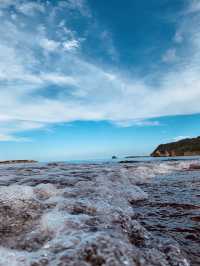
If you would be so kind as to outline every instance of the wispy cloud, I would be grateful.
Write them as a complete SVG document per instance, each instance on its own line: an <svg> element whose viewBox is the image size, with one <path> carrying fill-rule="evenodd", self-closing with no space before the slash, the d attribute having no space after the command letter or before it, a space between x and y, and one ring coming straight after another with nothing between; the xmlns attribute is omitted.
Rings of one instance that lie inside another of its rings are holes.
<svg viewBox="0 0 200 266"><path fill-rule="evenodd" d="M45 12L45 9L43 5L39 3L33 2L27 2L23 3L19 5L17 5L18 8L16 9L25 15L29 16L33 16L36 14L34 13L41 12L41 13Z"/></svg>
<svg viewBox="0 0 200 266"><path fill-rule="evenodd" d="M0 143L1 141L24 142L31 141L31 139L26 137L22 137L15 135L23 131L35 130L42 129L45 125L41 123L28 121L19 121L9 120L5 119L5 121L1 121L0 126Z"/></svg>
<svg viewBox="0 0 200 266"><path fill-rule="evenodd" d="M5 121L10 124L11 120L14 127L9 126L9 131L0 126L1 140L15 139L15 133L34 129L28 126L28 122L42 125L41 129L52 123L69 122L77 120L106 120L122 126L136 124L140 126L158 126L157 117L169 115L190 114L200 112L199 100L200 96L200 33L193 29L200 25L200 15L198 11L198 5L196 1L192 2L189 8L180 21L175 36L171 41L171 45L164 54L162 64L171 62L170 70L165 71L147 73L152 80L156 80L156 85L147 83L146 78L136 76L129 78L121 71L116 71L114 66L101 65L93 59L88 59L82 45L83 36L88 36L90 28L77 31L70 24L66 15L72 16L72 12L78 12L79 16L75 16L75 18L82 16L86 19L92 19L92 13L86 2L81 0L59 1L58 5L54 5L48 2L38 1L37 5L32 1L6 1L0 0L1 20L0 31L0 125L5 125ZM109 41L106 46L102 44L105 50L109 50L110 56L115 56L117 52L111 37L105 30L100 37ZM26 121L25 125L21 128L21 121ZM49 92L53 87L54 93ZM87 47L87 38L84 42ZM12 16L15 15L14 22Z"/></svg>
<svg viewBox="0 0 200 266"><path fill-rule="evenodd" d="M128 127L135 126L140 127L151 126L155 127L153 126L159 126L161 125L159 121L155 120L132 120L134 121L128 120L126 121L124 120L120 121L115 121L114 124L120 127Z"/></svg>
<svg viewBox="0 0 200 266"><path fill-rule="evenodd" d="M74 50L78 48L79 48L80 45L78 40L73 39L68 41L67 41L63 43L63 47L65 51L69 51Z"/></svg>
<svg viewBox="0 0 200 266"><path fill-rule="evenodd" d="M189 138L191 138L191 136L179 136L175 137L171 140L176 141L177 141Z"/></svg>
<svg viewBox="0 0 200 266"><path fill-rule="evenodd" d="M64 1L60 1L59 4L60 7L65 7L65 8L77 11L79 11L81 15L88 17L91 17L92 15L90 10L85 0L62 0Z"/></svg>
<svg viewBox="0 0 200 266"><path fill-rule="evenodd" d="M31 139L23 137L17 137L13 135L9 135L0 134L0 142L30 142L31 140ZM11 133L13 134L13 132Z"/></svg>

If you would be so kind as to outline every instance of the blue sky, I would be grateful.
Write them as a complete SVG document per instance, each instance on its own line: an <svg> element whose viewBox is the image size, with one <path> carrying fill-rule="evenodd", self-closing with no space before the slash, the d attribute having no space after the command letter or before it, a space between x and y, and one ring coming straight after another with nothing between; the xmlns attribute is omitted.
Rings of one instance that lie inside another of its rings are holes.
<svg viewBox="0 0 200 266"><path fill-rule="evenodd" d="M74 0L35 1L31 0L0 0L0 159L19 159L26 158L43 160L58 160L81 159L110 157L114 154L121 155L148 155L158 144L182 138L200 135L200 30L200 0L128 0L124 1Z"/></svg>

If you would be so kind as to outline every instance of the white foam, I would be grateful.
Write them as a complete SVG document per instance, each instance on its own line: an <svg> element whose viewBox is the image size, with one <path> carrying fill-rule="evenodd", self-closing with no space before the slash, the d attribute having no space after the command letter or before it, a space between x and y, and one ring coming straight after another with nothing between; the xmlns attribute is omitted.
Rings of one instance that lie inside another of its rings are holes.
<svg viewBox="0 0 200 266"><path fill-rule="evenodd" d="M120 171L122 175L123 176L131 179L131 183L137 183L137 184L141 183L150 182L152 178L158 175L163 175L172 173L177 171L188 170L190 169L191 164L199 164L199 160L190 160L186 161L169 161L157 162L145 163L147 162L135 164L130 166L130 168L127 168L122 165Z"/></svg>
<svg viewBox="0 0 200 266"><path fill-rule="evenodd" d="M0 248L0 266L9 266L7 265L14 266L30 266L30 262L27 255L28 255L27 253L23 252L19 252L14 250L8 249L1 247Z"/></svg>
<svg viewBox="0 0 200 266"><path fill-rule="evenodd" d="M48 213L47 213L42 216L41 222L41 226L42 230L54 233L56 233L63 228L64 224L65 220L66 222L66 216L62 213L57 211L53 211Z"/></svg>
<svg viewBox="0 0 200 266"><path fill-rule="evenodd" d="M0 187L0 201L5 202L16 205L23 204L24 201L27 201L33 199L35 196L34 192L32 187L28 186L16 185L12 185L10 186L6 186Z"/></svg>

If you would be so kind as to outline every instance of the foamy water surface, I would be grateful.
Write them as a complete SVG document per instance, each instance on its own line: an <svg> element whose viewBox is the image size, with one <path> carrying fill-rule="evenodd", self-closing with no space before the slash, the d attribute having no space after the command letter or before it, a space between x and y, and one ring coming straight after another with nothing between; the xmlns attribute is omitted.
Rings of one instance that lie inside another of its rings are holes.
<svg viewBox="0 0 200 266"><path fill-rule="evenodd" d="M189 195L191 191L191 199L197 210L200 206L199 199L196 194L200 195L199 186L199 160L162 161L149 161L130 163L89 163L85 164L53 163L18 165L0 165L0 265L24 266L63 265L85 266L90 265L96 266L105 265L113 266L128 265L132 266L175 265L179 266L196 265L198 255L188 256L187 247L180 240L181 238L170 232L170 223L174 224L174 218L165 220L165 230L161 230L164 218L160 215L149 215L150 211L154 212L162 210L174 213L178 205L171 205L182 201L187 193L187 206L191 204ZM170 177L172 174L176 181L176 191L182 187L182 183L185 182L185 193L175 192ZM199 216L195 214L192 220L199 229ZM192 232L187 239L189 247L194 241ZM196 181L191 184L192 175L195 171ZM195 186L193 190L187 188L187 184ZM198 250L196 242L193 247ZM170 193L165 195L166 190ZM187 223L187 218L183 222Z"/></svg>

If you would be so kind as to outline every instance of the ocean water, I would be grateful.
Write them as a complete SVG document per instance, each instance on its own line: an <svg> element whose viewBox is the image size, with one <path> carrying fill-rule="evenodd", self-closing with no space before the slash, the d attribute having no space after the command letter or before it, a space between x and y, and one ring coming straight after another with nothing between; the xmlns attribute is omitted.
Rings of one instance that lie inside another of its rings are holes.
<svg viewBox="0 0 200 266"><path fill-rule="evenodd" d="M180 171L166 175L165 175L164 180L162 176L157 176L148 184L144 184L140 186L149 196L148 200L145 204L141 202L135 205L134 210L137 215L137 218L146 229L158 237L168 237L176 240L179 244L184 255L192 265L196 266L200 265L200 171L191 170L189 171Z"/></svg>
<svg viewBox="0 0 200 266"><path fill-rule="evenodd" d="M85 161L48 163L0 165L0 266L8 265L17 266L41 266L46 265L71 266L98 266L102 265L115 266L125 265L134 266L152 266L156 265L165 266L177 266L200 265L200 161L199 157L161 159L157 158L133 158L131 163L118 163L122 160Z"/></svg>

